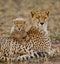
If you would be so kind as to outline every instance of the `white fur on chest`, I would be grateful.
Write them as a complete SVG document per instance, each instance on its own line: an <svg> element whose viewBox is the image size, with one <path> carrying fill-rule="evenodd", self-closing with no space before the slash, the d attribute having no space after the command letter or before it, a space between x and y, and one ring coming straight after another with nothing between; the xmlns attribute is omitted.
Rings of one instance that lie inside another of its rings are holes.
<svg viewBox="0 0 60 64"><path fill-rule="evenodd" d="M12 26L11 29L10 34L14 32L14 26Z"/></svg>

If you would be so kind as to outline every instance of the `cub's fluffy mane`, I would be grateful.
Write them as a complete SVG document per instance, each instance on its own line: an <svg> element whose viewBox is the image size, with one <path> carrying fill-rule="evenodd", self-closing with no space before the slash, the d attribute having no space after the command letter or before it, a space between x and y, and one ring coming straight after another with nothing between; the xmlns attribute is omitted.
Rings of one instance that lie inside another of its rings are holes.
<svg viewBox="0 0 60 64"><path fill-rule="evenodd" d="M27 21L27 19L25 18L15 18L17 19L13 19L13 21Z"/></svg>

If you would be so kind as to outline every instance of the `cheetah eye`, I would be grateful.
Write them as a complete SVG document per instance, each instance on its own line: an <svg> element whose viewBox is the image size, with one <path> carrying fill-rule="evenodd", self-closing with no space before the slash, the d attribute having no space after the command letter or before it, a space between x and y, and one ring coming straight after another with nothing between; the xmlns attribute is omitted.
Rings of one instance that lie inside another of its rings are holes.
<svg viewBox="0 0 60 64"><path fill-rule="evenodd" d="M47 17L44 17L45 20Z"/></svg>
<svg viewBox="0 0 60 64"><path fill-rule="evenodd" d="M16 25L17 27L19 26L17 25Z"/></svg>

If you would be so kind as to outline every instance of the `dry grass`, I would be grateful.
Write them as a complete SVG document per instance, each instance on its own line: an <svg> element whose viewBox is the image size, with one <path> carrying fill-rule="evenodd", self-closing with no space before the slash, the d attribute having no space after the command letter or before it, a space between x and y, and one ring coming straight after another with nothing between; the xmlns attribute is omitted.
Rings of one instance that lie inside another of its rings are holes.
<svg viewBox="0 0 60 64"><path fill-rule="evenodd" d="M48 8L50 11L49 24L49 28L48 28L50 32L50 37L51 35L52 40L54 40L53 46L54 44L56 48L57 47L58 47L59 44L59 48L60 47L59 43L60 45L60 0L0 0L0 36L9 36L10 29L12 25L13 21L12 23L12 19L16 18L17 17L22 17L31 18L30 14L30 10L34 9L41 10L41 11ZM55 57L53 61L50 61L50 64L60 64L59 60L57 57L55 60ZM38 64L39 63L35 63L33 64ZM56 41L58 41L58 44L57 43ZM30 63L32 64L34 63Z"/></svg>

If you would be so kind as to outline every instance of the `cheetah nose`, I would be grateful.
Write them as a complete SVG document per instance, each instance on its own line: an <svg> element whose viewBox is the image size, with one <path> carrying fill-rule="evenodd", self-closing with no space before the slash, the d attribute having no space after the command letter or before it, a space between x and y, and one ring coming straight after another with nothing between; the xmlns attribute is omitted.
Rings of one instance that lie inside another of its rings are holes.
<svg viewBox="0 0 60 64"><path fill-rule="evenodd" d="M19 29L20 31L20 28Z"/></svg>
<svg viewBox="0 0 60 64"><path fill-rule="evenodd" d="M45 23L40 23L42 25Z"/></svg>

